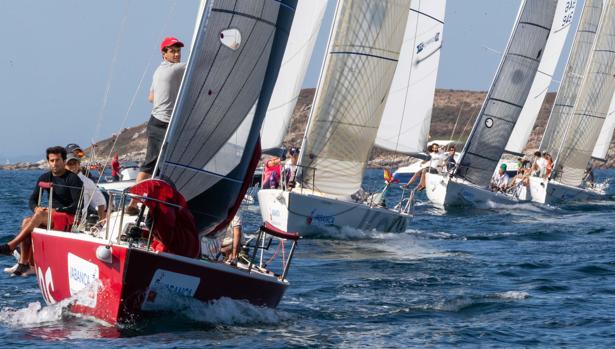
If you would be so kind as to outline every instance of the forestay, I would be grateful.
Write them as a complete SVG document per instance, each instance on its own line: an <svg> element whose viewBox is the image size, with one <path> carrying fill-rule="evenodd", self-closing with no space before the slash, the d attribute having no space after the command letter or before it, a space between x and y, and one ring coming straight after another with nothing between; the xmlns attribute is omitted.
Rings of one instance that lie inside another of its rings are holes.
<svg viewBox="0 0 615 349"><path fill-rule="evenodd" d="M603 125L599 136L593 151L592 156L593 159L605 162L608 160L606 159L611 142L612 142L613 134L615 130L615 93L612 98L608 113Z"/></svg>
<svg viewBox="0 0 615 349"><path fill-rule="evenodd" d="M424 151L428 140L441 49L442 45L446 0L412 1L399 60L391 86L375 142L376 146L392 151L405 154L416 154Z"/></svg>
<svg viewBox="0 0 615 349"><path fill-rule="evenodd" d="M553 23L551 29L543 55L527 99L525 103L505 148L506 152L521 156L524 150L549 88L564 45L570 29L576 6L576 0L558 0Z"/></svg>
<svg viewBox="0 0 615 349"><path fill-rule="evenodd" d="M261 144L264 151L281 147L284 137L287 133L291 117L297 102L322 21L327 4L327 0L303 0L298 2L296 13L290 33L288 43L278 77L261 132Z"/></svg>
<svg viewBox="0 0 615 349"><path fill-rule="evenodd" d="M174 184L178 190L187 200L200 232L208 233L231 217L234 213L246 175L251 169L250 163L256 149L259 133L282 59L297 0L215 0L207 2L188 63L163 150L159 159L160 177ZM257 101L254 113L249 113ZM244 132L235 132L241 128Z"/></svg>
<svg viewBox="0 0 615 349"><path fill-rule="evenodd" d="M337 5L333 28L327 48L327 52L306 132L304 137L299 165L302 170L299 177L304 188L310 188L336 196L346 197L360 189L365 166L375 138L390 85L397 63L408 14L409 0L384 0L380 1L358 0L340 0Z"/></svg>
<svg viewBox="0 0 615 349"><path fill-rule="evenodd" d="M525 0L522 4L518 17L506 50L485 101L478 116L459 162L460 164L456 174L479 186L487 186L498 163L525 102L540 63L553 21L556 7L556 0Z"/></svg>
<svg viewBox="0 0 615 349"><path fill-rule="evenodd" d="M586 168L608 112L615 87L615 1L609 0L605 6L601 22L596 37L596 42L590 57L588 72L582 84L577 103L571 118L569 131L566 135L564 146L556 164L558 169L561 167L561 182L570 185L580 185Z"/></svg>
<svg viewBox="0 0 615 349"><path fill-rule="evenodd" d="M571 114L577 100L577 96L579 89L588 67L588 62L590 53L595 41L595 37L602 13L603 4L603 0L585 0L582 14L568 59L561 84L557 92L556 98L541 142L540 149L549 152L554 159L557 158L564 139L569 120L568 118Z"/></svg>

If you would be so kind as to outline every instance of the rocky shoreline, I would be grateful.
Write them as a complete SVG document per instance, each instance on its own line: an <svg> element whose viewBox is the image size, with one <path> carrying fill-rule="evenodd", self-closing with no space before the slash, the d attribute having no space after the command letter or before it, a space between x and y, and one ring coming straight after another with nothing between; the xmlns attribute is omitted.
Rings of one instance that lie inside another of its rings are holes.
<svg viewBox="0 0 615 349"><path fill-rule="evenodd" d="M465 140L482 105L486 92L438 89L435 94L431 126L431 139L448 139ZM104 163L109 154L119 154L120 162L129 161L141 162L144 158L146 146L145 123L137 126L123 129L119 135L113 135L86 149L89 161ZM313 100L315 89L311 88L302 90L300 95L291 120L289 132L285 138L284 143L287 147L300 146ZM373 168L388 167L394 168L406 165L417 160L404 155L387 151L374 147L368 166ZM543 132L555 97L555 93L549 93L546 97L531 135L525 152L530 155L537 149ZM6 165L0 165L0 170L22 170L45 169L46 165L44 159L36 162L23 162ZM596 164L596 167L615 167L615 145L611 144L607 158L609 159L606 163Z"/></svg>

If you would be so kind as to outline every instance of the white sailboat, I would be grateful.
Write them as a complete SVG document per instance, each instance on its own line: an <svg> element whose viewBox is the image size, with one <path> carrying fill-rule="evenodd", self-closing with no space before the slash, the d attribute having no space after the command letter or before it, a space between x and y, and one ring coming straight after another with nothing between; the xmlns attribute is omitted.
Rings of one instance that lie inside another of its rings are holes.
<svg viewBox="0 0 615 349"><path fill-rule="evenodd" d="M511 36L501 62L487 96L464 148L456 170L451 176L440 174L426 174L426 193L429 200L440 206L471 205L490 203L513 203L519 199L503 194L490 191L488 186L527 98L539 67L552 26L558 1L552 0L525 0L521 5Z"/></svg>
<svg viewBox="0 0 615 349"><path fill-rule="evenodd" d="M398 64L378 131L375 143L377 147L401 154L422 158L426 157L425 150L427 144L431 120L441 48L442 48L446 0L435 0L431 1L412 1L401 53L402 58ZM393 175L397 180L401 177L409 177L421 167L419 162L397 169Z"/></svg>
<svg viewBox="0 0 615 349"><path fill-rule="evenodd" d="M361 187L365 166L376 136L387 96L398 61L410 5L410 0L357 1L341 0L337 5L332 29L327 47L326 55L301 150L297 186L291 192L279 189L260 190L258 196L263 220L285 231L297 231L303 234L320 231L329 227L337 228L350 227L364 230L393 231L405 231L407 214L366 203L361 199L355 201L352 197Z"/></svg>
<svg viewBox="0 0 615 349"><path fill-rule="evenodd" d="M584 187L583 178L610 107L615 87L615 1L588 0L584 9L583 27L579 27L575 40L574 46L566 71L565 81L558 92L559 104L556 100L540 149L551 153L554 159L553 172L549 181L538 178L532 178L530 184L532 201L549 204L563 202L602 199L606 197L603 192ZM579 87L573 90L569 86Z"/></svg>

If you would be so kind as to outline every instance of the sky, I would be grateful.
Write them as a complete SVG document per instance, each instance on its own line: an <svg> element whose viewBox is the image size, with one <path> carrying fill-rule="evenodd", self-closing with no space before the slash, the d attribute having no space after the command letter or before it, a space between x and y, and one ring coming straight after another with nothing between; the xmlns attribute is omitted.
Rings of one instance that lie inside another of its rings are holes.
<svg viewBox="0 0 615 349"><path fill-rule="evenodd" d="M195 22L198 0L0 0L0 33L4 34L4 52L0 57L0 121L0 163L44 158L44 150L49 146L76 142L85 147L124 129L147 121L151 108L146 98L153 72L160 62L159 44L164 36L176 36L189 46ZM521 0L448 0L443 38L443 46L437 88L487 90L507 42ZM329 5L303 87L316 87L336 1L329 0ZM554 79L559 79L565 59L560 59L560 64ZM575 21L580 14L583 1L578 1ZM185 48L182 61L187 61L189 50Z"/></svg>

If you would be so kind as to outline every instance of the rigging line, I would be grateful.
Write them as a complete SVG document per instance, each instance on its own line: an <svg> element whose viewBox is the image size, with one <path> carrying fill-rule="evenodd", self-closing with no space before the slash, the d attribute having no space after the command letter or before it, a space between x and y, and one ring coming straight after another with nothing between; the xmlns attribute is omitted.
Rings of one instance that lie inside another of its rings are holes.
<svg viewBox="0 0 615 349"><path fill-rule="evenodd" d="M396 162L399 155L399 144L404 121L406 113L406 109L408 102L408 91L407 89L404 98L404 104L402 110L402 116L399 121L397 138L395 143L394 162ZM410 58L410 62L414 61L415 56L417 53L414 47L416 44L418 36L419 22L418 17L415 25L414 34L415 32ZM410 88L410 83L412 79L414 70L411 64L411 68L409 72L407 81L408 89ZM400 56L399 60L402 60L401 53L401 47L403 47L403 42L400 48ZM416 11L419 16L423 12ZM410 12L414 11L411 7ZM419 10L421 4L419 1Z"/></svg>
<svg viewBox="0 0 615 349"><path fill-rule="evenodd" d="M120 26L120 29L117 35L110 68L108 73L106 85L101 107L98 114L97 125L94 134L94 138L98 138L97 137L101 128L110 93L114 73L118 58L119 52L122 42L126 28L126 24L127 24L130 1L125 1L124 12Z"/></svg>
<svg viewBox="0 0 615 349"><path fill-rule="evenodd" d="M451 134L450 139L453 140L454 140L454 136L460 117L462 112L465 105L465 101L462 101L457 117L453 128Z"/></svg>
<svg viewBox="0 0 615 349"><path fill-rule="evenodd" d="M123 120L118 130L117 135L114 140L104 161L103 171L100 175L98 179L97 183L98 185L103 177L104 170L107 166L111 157L115 149L122 130L127 121L134 104L143 84L145 77L152 63L154 56L159 54L157 52L151 54L139 80L138 84L133 94L125 115ZM176 6L178 1L176 0L172 2L172 5L168 15L159 33L158 37L161 37L166 30L171 19L175 13Z"/></svg>

